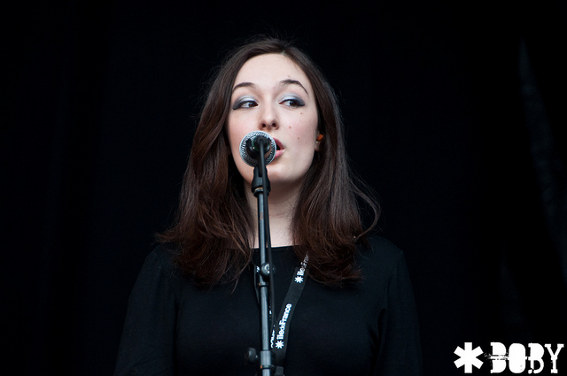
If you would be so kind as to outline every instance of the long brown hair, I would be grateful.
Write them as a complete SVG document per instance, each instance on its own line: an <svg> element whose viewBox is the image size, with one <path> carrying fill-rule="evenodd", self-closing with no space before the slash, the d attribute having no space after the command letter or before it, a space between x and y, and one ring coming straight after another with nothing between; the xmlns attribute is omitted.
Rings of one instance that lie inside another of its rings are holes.
<svg viewBox="0 0 567 376"><path fill-rule="evenodd" d="M376 224L379 213L377 204L361 188L361 182L355 183L348 167L342 121L334 91L318 68L308 56L289 42L274 38L262 38L247 43L231 52L219 69L210 87L194 137L188 165L185 172L176 221L171 228L158 236L159 241L175 244L179 249L177 264L198 285L207 286L226 281L235 281L251 261L252 253L249 242L249 234L253 232L252 215L245 197L244 184L230 153L225 128L230 108L231 91L240 68L252 57L272 53L282 54L296 63L305 73L312 85L317 103L319 121L318 128L324 138L304 179L293 219L294 250L299 260L309 253L309 274L317 281L330 285L337 285L360 278L355 263L355 246ZM373 216L370 226L364 230L359 205L363 201L372 211Z"/></svg>

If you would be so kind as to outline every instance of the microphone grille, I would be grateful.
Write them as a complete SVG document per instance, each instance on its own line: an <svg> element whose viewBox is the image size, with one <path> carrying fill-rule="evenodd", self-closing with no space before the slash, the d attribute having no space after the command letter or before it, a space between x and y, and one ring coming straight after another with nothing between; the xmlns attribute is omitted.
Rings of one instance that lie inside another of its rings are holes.
<svg viewBox="0 0 567 376"><path fill-rule="evenodd" d="M268 141L268 148L265 157L265 161L266 165L267 165L274 160L276 149L276 144L274 139L268 133L261 131L252 131L243 137L241 141L239 149L240 151L240 155L244 162L253 167L257 167L258 163L257 159L252 155L252 151L250 150L249 143L254 140L261 138L263 138Z"/></svg>

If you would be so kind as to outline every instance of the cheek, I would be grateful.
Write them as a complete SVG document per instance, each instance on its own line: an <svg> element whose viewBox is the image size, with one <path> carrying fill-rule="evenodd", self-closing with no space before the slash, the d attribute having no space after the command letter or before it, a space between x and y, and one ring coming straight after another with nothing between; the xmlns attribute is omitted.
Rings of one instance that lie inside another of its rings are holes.
<svg viewBox="0 0 567 376"><path fill-rule="evenodd" d="M303 137L307 136L311 137L317 131L318 125L318 119L317 112L312 110L302 111L298 113L291 113L290 116L285 118L285 123L292 132L298 136Z"/></svg>
<svg viewBox="0 0 567 376"><path fill-rule="evenodd" d="M253 169L244 162L240 156L240 143L242 139L248 132L246 128L242 126L242 122L237 119L229 117L227 121L226 131L227 133L229 143L229 147L231 151L231 155L239 173L245 181L251 182L252 178L253 172L252 174Z"/></svg>
<svg viewBox="0 0 567 376"><path fill-rule="evenodd" d="M305 116L292 127L290 129L294 136L296 142L297 142L303 146L313 146L314 148L316 137L318 132L317 127L317 116Z"/></svg>
<svg viewBox="0 0 567 376"><path fill-rule="evenodd" d="M247 132L240 126L238 122L229 118L226 129L230 146L232 153L238 155L240 142Z"/></svg>

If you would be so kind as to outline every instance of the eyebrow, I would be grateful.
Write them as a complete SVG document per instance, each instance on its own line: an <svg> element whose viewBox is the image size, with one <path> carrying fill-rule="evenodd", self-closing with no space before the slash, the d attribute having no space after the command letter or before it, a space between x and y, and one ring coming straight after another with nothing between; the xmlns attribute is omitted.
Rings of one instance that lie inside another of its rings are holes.
<svg viewBox="0 0 567 376"><path fill-rule="evenodd" d="M289 79L287 79L280 82L281 86L293 85L297 85L301 87L305 92L308 96L309 95L305 87L297 80Z"/></svg>
<svg viewBox="0 0 567 376"><path fill-rule="evenodd" d="M305 92L308 96L309 94L304 86L299 81L291 79L286 79L281 81L280 82L280 86L297 85L301 87ZM233 87L232 92L241 87L253 87L257 86L254 83L250 82L241 82Z"/></svg>

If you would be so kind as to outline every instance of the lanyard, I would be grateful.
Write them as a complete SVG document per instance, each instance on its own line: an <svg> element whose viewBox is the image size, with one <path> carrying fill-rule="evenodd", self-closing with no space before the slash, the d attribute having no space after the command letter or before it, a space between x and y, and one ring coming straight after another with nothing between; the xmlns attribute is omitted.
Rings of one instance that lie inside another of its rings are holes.
<svg viewBox="0 0 567 376"><path fill-rule="evenodd" d="M283 376L283 365L285 358L289 333L289 329L295 308L304 288L306 275L306 271L308 260L306 255L300 266L295 269L295 273L283 302L277 321L274 326L271 337L271 346L275 359L276 368L275 371L275 376Z"/></svg>
<svg viewBox="0 0 567 376"><path fill-rule="evenodd" d="M284 376L284 368L283 366L285 358L289 333L289 329L294 311L298 301L303 291L306 280L306 271L308 260L307 254L299 266L295 270L294 275L282 304L278 319L273 328L270 343L272 351L275 357L275 362L276 367L274 376ZM256 274L260 270L256 268Z"/></svg>

